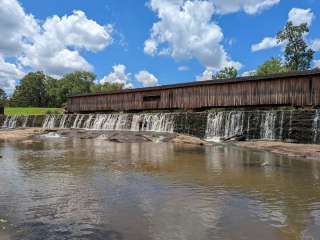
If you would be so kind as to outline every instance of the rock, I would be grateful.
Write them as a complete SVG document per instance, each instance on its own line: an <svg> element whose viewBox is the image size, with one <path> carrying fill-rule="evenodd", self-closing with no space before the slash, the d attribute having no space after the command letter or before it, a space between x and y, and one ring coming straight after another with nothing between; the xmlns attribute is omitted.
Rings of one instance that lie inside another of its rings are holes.
<svg viewBox="0 0 320 240"><path fill-rule="evenodd" d="M207 142L196 137L192 137L192 136L178 134L175 138L174 138L169 142L176 143L188 144L201 145L209 145L211 144Z"/></svg>

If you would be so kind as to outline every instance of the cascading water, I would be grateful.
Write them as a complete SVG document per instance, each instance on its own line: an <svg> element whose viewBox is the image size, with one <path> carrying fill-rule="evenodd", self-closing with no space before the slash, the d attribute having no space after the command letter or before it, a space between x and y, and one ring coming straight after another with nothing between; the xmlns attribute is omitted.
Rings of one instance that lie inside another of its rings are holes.
<svg viewBox="0 0 320 240"><path fill-rule="evenodd" d="M2 126L2 128L16 128L17 124L18 116L14 116L16 115L12 116L6 116L6 118Z"/></svg>
<svg viewBox="0 0 320 240"><path fill-rule="evenodd" d="M44 121L43 128L51 129L54 128L67 128L69 124L71 128L76 128L80 129L103 130L130 131L137 131L141 130L144 131L167 132L174 132L174 114L159 113L157 114L89 114L67 115L60 116L58 115L48 115ZM140 124L142 128L140 130ZM72 124L70 125L70 121Z"/></svg>
<svg viewBox="0 0 320 240"><path fill-rule="evenodd" d="M275 129L276 119L277 115L276 112L272 111L267 111L269 112L265 112L264 117L264 121L262 122L261 131L261 139L276 139L275 133Z"/></svg>
<svg viewBox="0 0 320 240"><path fill-rule="evenodd" d="M206 137L208 140L215 141L220 141L221 139L228 138L234 136L243 134L244 130L245 114L245 112L238 111L231 111L229 112L221 112L209 113L208 116L207 122Z"/></svg>
<svg viewBox="0 0 320 240"><path fill-rule="evenodd" d="M161 113L157 114L134 114L133 117L131 127L131 131L139 131L140 126L142 126L141 130L145 131L164 132L173 132L174 130L174 115L172 114L164 113Z"/></svg>
<svg viewBox="0 0 320 240"><path fill-rule="evenodd" d="M313 135L314 133L313 139L313 143L317 143L318 141L319 134L320 130L319 127L320 129L320 111L318 108L315 113L315 116L313 124Z"/></svg>

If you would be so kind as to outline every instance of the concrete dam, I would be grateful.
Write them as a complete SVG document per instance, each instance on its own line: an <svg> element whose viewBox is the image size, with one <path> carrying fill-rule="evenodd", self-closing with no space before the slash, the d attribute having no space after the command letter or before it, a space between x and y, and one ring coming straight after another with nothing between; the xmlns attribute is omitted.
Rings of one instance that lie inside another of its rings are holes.
<svg viewBox="0 0 320 240"><path fill-rule="evenodd" d="M150 113L123 113L101 114L75 114L55 115L33 116L0 116L0 126L3 128L13 128L40 127L50 129L60 128L61 129L70 128L79 129L117 131L135 131L172 132L192 135L205 139L217 141L227 139L236 136L241 136L247 140L259 139L276 140L303 143L320 143L320 110L293 111L269 110L262 110L240 111L233 110L231 111L203 112ZM138 125L142 122L141 126Z"/></svg>

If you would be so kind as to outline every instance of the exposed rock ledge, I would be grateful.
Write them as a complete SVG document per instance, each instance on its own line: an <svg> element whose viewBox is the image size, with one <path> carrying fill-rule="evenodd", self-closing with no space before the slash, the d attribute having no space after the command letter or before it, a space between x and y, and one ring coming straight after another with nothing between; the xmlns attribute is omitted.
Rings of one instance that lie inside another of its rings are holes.
<svg viewBox="0 0 320 240"><path fill-rule="evenodd" d="M0 130L0 140L14 141L23 140L27 143L32 142L31 138L36 136L41 137L53 138L66 137L71 137L85 139L96 139L108 141L112 142L125 143L157 142L170 142L180 144L209 145L211 144L194 136L171 133L140 132L120 131L98 131L86 130L64 129L48 130L40 128L22 128L20 129L4 129Z"/></svg>
<svg viewBox="0 0 320 240"><path fill-rule="evenodd" d="M283 155L286 155L290 157L294 157L310 159L320 160L320 145L310 144L301 144L287 143L275 141L249 141L245 142L235 142L234 144L241 147L245 147L247 148L267 151Z"/></svg>

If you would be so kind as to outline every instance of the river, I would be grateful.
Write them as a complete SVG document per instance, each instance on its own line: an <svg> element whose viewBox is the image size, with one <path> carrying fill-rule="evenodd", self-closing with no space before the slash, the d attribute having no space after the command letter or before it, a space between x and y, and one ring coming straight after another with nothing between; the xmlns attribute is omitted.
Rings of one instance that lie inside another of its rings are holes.
<svg viewBox="0 0 320 240"><path fill-rule="evenodd" d="M248 150L226 145L203 146L179 145L168 143L112 143L100 140L59 138L14 142L0 142L0 230L0 235L7 235L9 239L33 240L38 239L91 239L118 240L122 239L137 240L151 239L158 240L247 239L320 239L320 162L289 158L270 153Z"/></svg>

